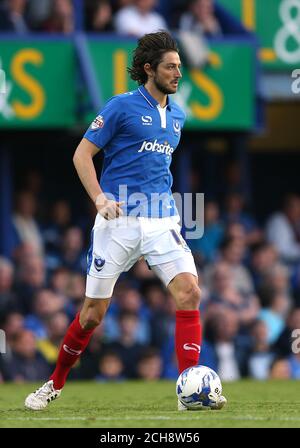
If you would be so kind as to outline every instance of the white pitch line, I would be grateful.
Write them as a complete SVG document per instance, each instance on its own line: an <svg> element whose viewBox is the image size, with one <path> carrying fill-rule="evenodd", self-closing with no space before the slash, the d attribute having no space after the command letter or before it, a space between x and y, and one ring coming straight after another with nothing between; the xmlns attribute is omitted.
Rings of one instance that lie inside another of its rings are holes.
<svg viewBox="0 0 300 448"><path fill-rule="evenodd" d="M80 416L74 417L65 417L61 418L57 417L22 417L2 418L2 422L5 421L77 421L115 421L132 420L141 421L146 419L155 421L160 420L188 421L200 421L204 418L208 417L208 414L204 415L199 415L194 417L183 417L155 416L145 416L119 417L106 417L92 418ZM225 420L248 421L291 421L300 422L300 417L283 417L279 418L251 416L251 415L240 417L225 415L221 416L217 416L216 420Z"/></svg>

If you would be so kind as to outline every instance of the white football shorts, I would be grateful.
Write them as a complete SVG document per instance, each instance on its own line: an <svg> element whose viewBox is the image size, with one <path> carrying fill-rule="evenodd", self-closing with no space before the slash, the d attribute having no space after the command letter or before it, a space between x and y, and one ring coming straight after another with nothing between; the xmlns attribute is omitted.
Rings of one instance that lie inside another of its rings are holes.
<svg viewBox="0 0 300 448"><path fill-rule="evenodd" d="M144 257L147 263L161 280L167 286L176 275L183 272L189 272L197 277L197 272L192 254L180 232L179 216L160 218L130 217L124 216L111 220L106 220L98 213L91 235L91 245L87 257L88 263L86 289L86 296L90 298L110 298L117 280L121 273L129 270L140 257Z"/></svg>

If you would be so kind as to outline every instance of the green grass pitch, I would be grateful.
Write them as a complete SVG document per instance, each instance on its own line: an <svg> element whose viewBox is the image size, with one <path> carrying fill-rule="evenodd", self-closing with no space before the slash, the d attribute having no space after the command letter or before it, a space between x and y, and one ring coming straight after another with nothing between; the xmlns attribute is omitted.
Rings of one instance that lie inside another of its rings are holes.
<svg viewBox="0 0 300 448"><path fill-rule="evenodd" d="M61 397L56 401L50 404L47 409L37 412L25 410L23 406L26 395L41 385L33 384L0 384L0 427L19 428L69 427L128 428L201 428L238 427L300 427L300 381L280 381L256 382L248 380L223 384L223 391L228 400L227 406L219 411L198 411L178 412L175 391L175 382L170 381L146 382L138 381L115 383L81 382L69 382L65 387Z"/></svg>

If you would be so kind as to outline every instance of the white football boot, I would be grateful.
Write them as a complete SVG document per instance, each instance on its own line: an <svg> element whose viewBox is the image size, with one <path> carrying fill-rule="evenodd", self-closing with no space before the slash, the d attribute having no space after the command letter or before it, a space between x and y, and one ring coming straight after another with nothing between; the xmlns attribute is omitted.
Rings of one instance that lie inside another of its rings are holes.
<svg viewBox="0 0 300 448"><path fill-rule="evenodd" d="M45 408L52 401L58 398L61 394L61 390L54 389L53 384L53 380L50 380L41 387L34 392L27 396L25 403L25 408L32 410L41 410Z"/></svg>
<svg viewBox="0 0 300 448"><path fill-rule="evenodd" d="M209 409L209 408L212 410L218 410L222 409L227 402L227 400L224 396L220 395L216 400L214 403L213 401L209 407L207 407L201 406L189 409L179 400L178 401L178 411L186 411L190 410L195 411Z"/></svg>
<svg viewBox="0 0 300 448"><path fill-rule="evenodd" d="M186 411L189 409L185 406L184 405L178 398L178 411Z"/></svg>

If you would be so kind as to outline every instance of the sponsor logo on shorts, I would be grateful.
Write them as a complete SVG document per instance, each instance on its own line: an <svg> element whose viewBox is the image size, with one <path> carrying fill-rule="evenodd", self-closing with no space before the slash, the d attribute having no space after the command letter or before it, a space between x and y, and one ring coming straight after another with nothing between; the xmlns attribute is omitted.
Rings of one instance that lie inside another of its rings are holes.
<svg viewBox="0 0 300 448"><path fill-rule="evenodd" d="M183 346L184 350L190 350L195 351L199 353L200 353L201 349L202 348L198 345L194 343L185 343Z"/></svg>

